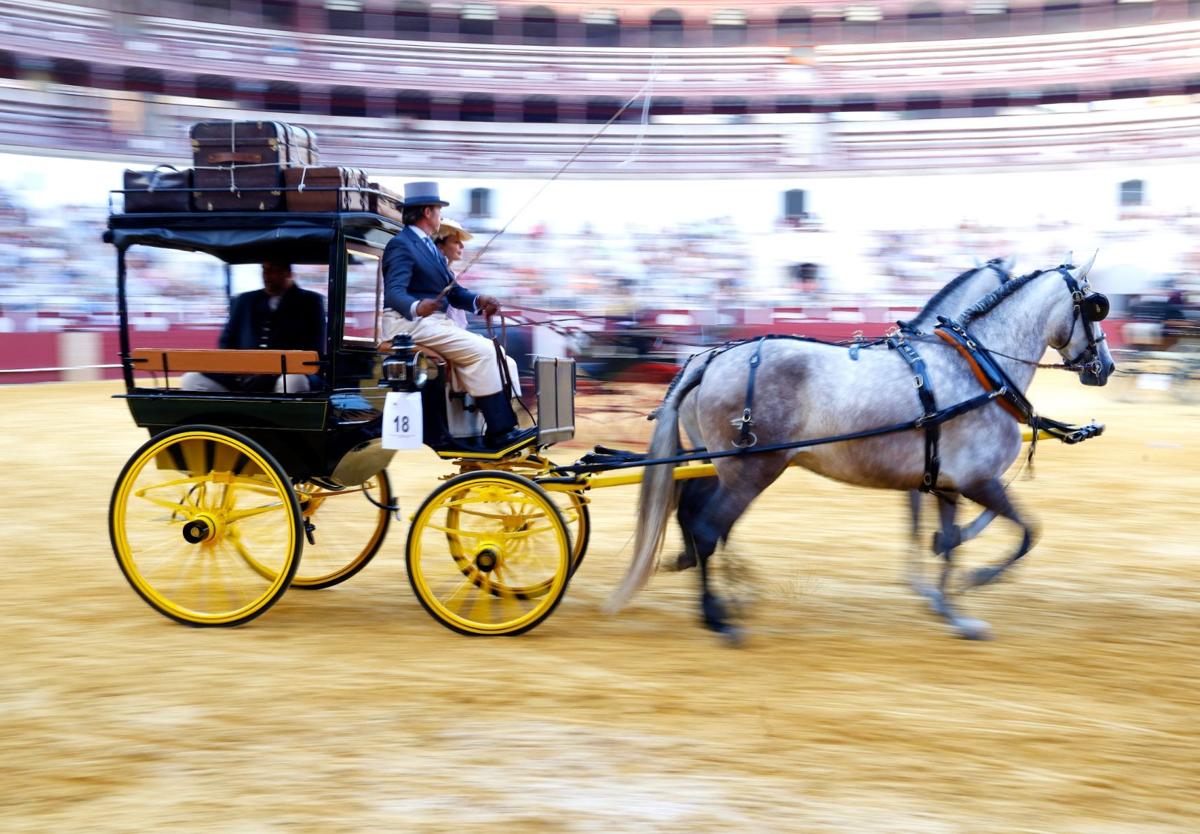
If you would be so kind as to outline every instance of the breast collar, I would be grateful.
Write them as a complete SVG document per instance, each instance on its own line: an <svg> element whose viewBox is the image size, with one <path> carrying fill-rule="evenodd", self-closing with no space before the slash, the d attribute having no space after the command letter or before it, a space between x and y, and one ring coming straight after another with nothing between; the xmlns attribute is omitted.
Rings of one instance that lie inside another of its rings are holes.
<svg viewBox="0 0 1200 834"><path fill-rule="evenodd" d="M986 348L967 332L963 326L943 316L938 316L939 323L934 329L934 334L956 349L964 359L985 390L997 392L999 405L1017 420L1032 425L1037 421L1037 415L1032 405Z"/></svg>

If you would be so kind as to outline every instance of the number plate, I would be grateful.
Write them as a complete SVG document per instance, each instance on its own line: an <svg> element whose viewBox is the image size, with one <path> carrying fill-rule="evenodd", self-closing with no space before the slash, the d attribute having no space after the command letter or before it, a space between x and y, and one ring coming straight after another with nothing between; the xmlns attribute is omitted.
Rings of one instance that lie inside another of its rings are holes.
<svg viewBox="0 0 1200 834"><path fill-rule="evenodd" d="M417 392L391 392L387 394L384 409L382 443L383 448L396 450L420 448L423 444L423 432L421 394Z"/></svg>

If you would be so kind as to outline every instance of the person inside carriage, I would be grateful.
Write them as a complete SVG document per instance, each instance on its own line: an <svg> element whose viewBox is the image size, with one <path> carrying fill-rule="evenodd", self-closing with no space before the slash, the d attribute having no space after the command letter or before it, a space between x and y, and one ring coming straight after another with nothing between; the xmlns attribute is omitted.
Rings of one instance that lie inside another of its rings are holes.
<svg viewBox="0 0 1200 834"><path fill-rule="evenodd" d="M270 260L262 265L263 289L240 294L233 301L228 319L219 338L218 347L224 349L311 350L323 355L326 342L326 318L324 300L319 293L301 288L293 279L291 263ZM181 377L180 388L187 391L265 393L304 393L322 385L319 375L288 374L284 376L226 374L189 372Z"/></svg>
<svg viewBox="0 0 1200 834"><path fill-rule="evenodd" d="M483 440L486 450L498 451L517 446L537 434L535 429L520 430L501 369L500 356L512 379L512 361L492 341L461 326L448 313L452 309L490 316L500 313L501 302L489 295L475 293L458 284L448 261L435 242L443 226L441 210L449 204L441 199L436 182L406 182L404 191L403 230L389 241L383 256L384 304L381 333L385 341L400 335L409 335L415 344L429 348L453 362L458 381L475 402L487 425ZM463 446L447 434L430 442L440 450Z"/></svg>

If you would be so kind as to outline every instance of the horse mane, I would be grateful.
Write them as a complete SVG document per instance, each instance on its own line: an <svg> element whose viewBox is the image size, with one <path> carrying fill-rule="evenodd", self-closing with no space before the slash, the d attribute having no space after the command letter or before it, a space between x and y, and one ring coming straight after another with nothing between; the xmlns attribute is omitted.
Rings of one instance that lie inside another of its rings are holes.
<svg viewBox="0 0 1200 834"><path fill-rule="evenodd" d="M910 321L914 322L923 318L938 310L941 302L959 287L962 283L985 267L979 267L970 269L958 275L937 292Z"/></svg>
<svg viewBox="0 0 1200 834"><path fill-rule="evenodd" d="M964 327L968 326L971 322L992 310L1004 300L1044 273L1039 270L1021 277L1010 280L965 310L963 312L959 323Z"/></svg>

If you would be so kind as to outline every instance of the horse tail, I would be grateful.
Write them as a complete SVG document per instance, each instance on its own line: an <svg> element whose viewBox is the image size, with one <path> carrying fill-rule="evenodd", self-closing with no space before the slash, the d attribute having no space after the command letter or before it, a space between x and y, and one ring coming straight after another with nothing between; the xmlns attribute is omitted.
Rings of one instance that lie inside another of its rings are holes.
<svg viewBox="0 0 1200 834"><path fill-rule="evenodd" d="M677 503L679 491L673 475L674 465L663 464L646 467L640 488L638 514L633 557L625 575L606 606L610 612L615 612L628 603L647 583L657 564L657 557L665 537L668 516ZM695 362L683 370L656 413L656 424L646 457L652 460L675 456L680 448L679 410L682 400L700 381L707 363Z"/></svg>

